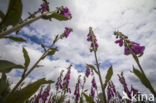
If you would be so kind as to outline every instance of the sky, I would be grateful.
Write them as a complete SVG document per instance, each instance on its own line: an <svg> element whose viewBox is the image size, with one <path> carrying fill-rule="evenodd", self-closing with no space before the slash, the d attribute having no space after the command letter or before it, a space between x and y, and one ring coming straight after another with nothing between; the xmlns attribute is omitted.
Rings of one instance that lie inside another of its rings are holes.
<svg viewBox="0 0 156 103"><path fill-rule="evenodd" d="M112 79L118 91L123 91L122 87L118 80L117 74L124 72L124 73L129 89L132 85L136 88L141 92L146 93L150 93L141 83L134 74L130 72L132 69L133 65L138 68L132 57L133 56L125 56L123 52L124 52L124 48L120 47L114 43L115 39L113 33L116 29L120 31L129 37L130 40L138 42L141 45L145 46L145 50L144 54L140 59L141 64L145 72L156 90L156 84L155 80L156 72L156 62L155 64L156 58L156 44L155 46L156 40L156 20L155 22L156 14L156 0L46 0L50 2L50 10L54 11L56 7L64 6L69 8L72 15L72 19L68 21L58 21L54 19L51 21L39 20L26 27L22 28L18 35L19 37L21 36L27 39L27 43L19 43L4 39L0 39L0 59L7 60L11 61L18 64L24 64L24 60L22 52L22 47L25 47L30 55L31 61L29 68L39 59L43 52L42 47L41 49L40 44L44 44L48 47L52 42L57 34L63 33L65 27L72 27L74 31L70 34L69 38L58 41L56 45L58 48L58 52L51 58L48 57L39 64L44 65L44 66L40 68L36 68L29 76L25 81L26 84L34 81L40 78L44 77L48 80L52 80L56 81L59 75L60 71L67 68L71 64L73 65L71 71L71 78L70 85L72 90L74 90L78 75L82 75L83 78L86 67L85 64L95 64L94 54L89 52L90 43L86 41L87 35L89 31L89 27L91 26L97 38L99 46L97 53L98 60L101 65L101 73L103 81L105 80L106 71L108 70L109 66L113 66L114 75L113 75ZM27 17L29 12L33 12L39 8L43 0L23 0L23 10L22 17L23 19ZM22 71L18 70L12 70L8 75L9 79L12 83L13 87L19 79ZM0 10L6 13L8 2L8 0L0 0ZM91 87L91 81L92 77L89 77L85 87ZM100 92L100 85L97 75L96 80ZM9 35L16 35L13 33Z"/></svg>

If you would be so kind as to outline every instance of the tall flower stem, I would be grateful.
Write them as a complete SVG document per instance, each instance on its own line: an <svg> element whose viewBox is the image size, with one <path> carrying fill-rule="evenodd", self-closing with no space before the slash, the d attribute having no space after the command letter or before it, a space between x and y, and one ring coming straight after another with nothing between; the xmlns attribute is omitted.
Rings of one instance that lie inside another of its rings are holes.
<svg viewBox="0 0 156 103"><path fill-rule="evenodd" d="M106 101L106 97L104 88L103 87L103 83L100 70L98 61L96 51L94 49L94 54L96 62L96 65L98 70L98 74L100 82L103 95L104 103L108 103Z"/></svg>
<svg viewBox="0 0 156 103"><path fill-rule="evenodd" d="M0 33L0 39L4 38L5 36L13 32L18 30L23 27L30 24L39 19L43 16L48 14L53 12L48 12L43 14L42 14L31 19L20 24L18 24L15 26L5 31Z"/></svg>
<svg viewBox="0 0 156 103"><path fill-rule="evenodd" d="M55 42L52 43L52 44L43 54L36 62L25 75L23 75L19 81L8 95L10 95L15 92L15 91L19 86L25 79L36 67L45 56L47 56L48 53L53 46L54 46ZM57 40L58 40L58 39L57 38Z"/></svg>
<svg viewBox="0 0 156 103"><path fill-rule="evenodd" d="M94 34L91 27L89 28L90 30L90 32L92 36L93 49L96 63L97 71L98 69L98 74L101 86L103 96L104 102L105 103L107 103L106 98L105 91L103 86L103 82L102 79L99 65L96 52L96 46L95 46L93 34Z"/></svg>

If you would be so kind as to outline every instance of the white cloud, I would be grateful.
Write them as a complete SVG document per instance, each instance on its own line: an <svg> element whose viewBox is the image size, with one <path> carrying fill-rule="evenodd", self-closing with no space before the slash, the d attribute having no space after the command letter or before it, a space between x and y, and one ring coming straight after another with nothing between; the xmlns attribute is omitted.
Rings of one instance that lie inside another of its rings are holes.
<svg viewBox="0 0 156 103"><path fill-rule="evenodd" d="M45 65L44 67L36 69L32 74L35 80L42 77L46 77L48 79L56 80L61 70L66 68L70 64L65 60L69 60L74 65L79 64L94 63L94 58L93 53L90 53L89 50L90 43L86 42L86 37L88 33L89 26L93 27L94 32L96 35L100 46L97 54L100 64L107 60L113 63L114 71L115 75L113 76L113 80L119 90L122 90L116 74L124 71L127 82L130 88L131 82L137 88L142 91L147 91L141 84L140 82L135 82L136 78L129 70L132 70L132 65L135 65L137 67L134 61L131 56L125 56L123 53L124 50L114 43L115 39L113 32L117 29L125 34L129 36L130 39L138 42L146 46L145 53L141 59L144 69L152 81L155 76L151 77L150 74L155 71L153 66L156 54L155 53L156 48L155 43L155 30L156 24L155 20L156 16L154 8L156 4L155 0L131 0L127 1L123 0L100 0L96 1L86 0L82 0L68 1L68 2L64 1L50 1L53 11L56 6L61 6L62 4L69 7L73 17L71 21L60 22L56 20L49 21L41 20L35 22L30 26L34 29L32 31L29 27L25 27L21 30L28 35L35 35L40 39L45 36L49 37L46 42L46 44L51 42L54 38L56 34L61 34L64 30L64 26L71 26L74 30L71 34L69 38L61 40L56 44L59 48L59 50L54 57L56 60L58 57L58 60L51 61L51 60L47 58L40 63ZM0 45L2 49L0 51L0 58L10 60L17 63L23 64L24 60L22 56L22 46L25 46L28 51L31 58L31 63L30 67L34 64L37 59L41 56L40 46L38 44L30 43L25 44L11 43L4 40L0 40ZM32 1L24 1L24 8L23 19L27 16L27 11L35 11L40 5L41 1L30 0ZM75 84L77 80L79 74L85 75L77 72L76 68L73 67L71 77L71 87L74 89ZM14 77L15 79L12 79L12 81L16 81L15 73L13 70L9 75L10 77ZM106 68L101 70L103 79L105 78ZM85 87L90 87L91 78L90 77ZM155 88L156 87L156 83L153 83ZM98 80L97 76L95 80ZM29 78L27 81L30 82Z"/></svg>

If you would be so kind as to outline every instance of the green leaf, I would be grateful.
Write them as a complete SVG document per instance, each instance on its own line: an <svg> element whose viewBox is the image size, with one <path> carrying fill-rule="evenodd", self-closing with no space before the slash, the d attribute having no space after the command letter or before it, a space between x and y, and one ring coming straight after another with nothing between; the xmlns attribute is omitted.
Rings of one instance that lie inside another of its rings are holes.
<svg viewBox="0 0 156 103"><path fill-rule="evenodd" d="M18 65L6 60L0 60L0 72L4 73L2 72L6 73L10 72L13 68L21 69L25 69L24 68L22 65Z"/></svg>
<svg viewBox="0 0 156 103"><path fill-rule="evenodd" d="M17 42L26 42L26 40L20 37L8 36L4 37L7 38Z"/></svg>
<svg viewBox="0 0 156 103"><path fill-rule="evenodd" d="M113 70L112 65L108 70L105 78L105 82L103 86L104 88L105 89L113 74Z"/></svg>
<svg viewBox="0 0 156 103"><path fill-rule="evenodd" d="M89 96L84 93L83 94L86 99L87 103L95 103L93 99Z"/></svg>
<svg viewBox="0 0 156 103"><path fill-rule="evenodd" d="M24 47L23 49L23 53L25 61L24 66L25 64L25 68L29 68L28 67L30 63L30 59L27 51Z"/></svg>
<svg viewBox="0 0 156 103"><path fill-rule="evenodd" d="M63 21L70 20L68 18L61 14L56 13L58 12L54 12L49 15L43 15L42 18L45 19L49 19L49 20L53 18L59 20L59 21Z"/></svg>
<svg viewBox="0 0 156 103"><path fill-rule="evenodd" d="M93 65L89 64L87 64L88 67L92 69L98 74L99 74L95 67Z"/></svg>
<svg viewBox="0 0 156 103"><path fill-rule="evenodd" d="M45 52L46 50L46 49L44 45L42 43L41 46L44 50Z"/></svg>
<svg viewBox="0 0 156 103"><path fill-rule="evenodd" d="M6 14L2 22L1 21L1 26L6 26L13 25L14 26L15 25L20 21L22 13L22 1L20 0L10 0L8 9Z"/></svg>
<svg viewBox="0 0 156 103"><path fill-rule="evenodd" d="M145 87L147 87L156 97L156 93L153 87L152 86L152 85L146 76L141 72L134 67L133 68L133 72L140 80Z"/></svg>
<svg viewBox="0 0 156 103"><path fill-rule="evenodd" d="M138 64L140 64L139 61L138 57L136 55L132 54L132 55L134 59L137 63Z"/></svg>
<svg viewBox="0 0 156 103"><path fill-rule="evenodd" d="M53 42L55 44L57 42L59 34L58 36L57 34Z"/></svg>
<svg viewBox="0 0 156 103"><path fill-rule="evenodd" d="M54 55L57 50L57 48L51 48L51 50L49 51L47 55L51 56Z"/></svg>
<svg viewBox="0 0 156 103"><path fill-rule="evenodd" d="M81 96L80 99L80 103L84 103L83 98L83 96Z"/></svg>
<svg viewBox="0 0 156 103"><path fill-rule="evenodd" d="M0 13L0 19L3 19L5 15L1 10Z"/></svg>
<svg viewBox="0 0 156 103"><path fill-rule="evenodd" d="M9 81L8 81L5 73L2 73L2 75L0 81L0 97L4 97L2 98L3 100L5 96L6 97L10 91L10 86Z"/></svg>
<svg viewBox="0 0 156 103"><path fill-rule="evenodd" d="M14 92L13 94L9 96L5 99L4 103L22 103L29 98L39 89L41 85L45 84L54 83L54 81L48 80L50 81L45 80L45 78L38 80L37 81L32 83L28 85L22 89Z"/></svg>
<svg viewBox="0 0 156 103"><path fill-rule="evenodd" d="M142 53L137 57L142 57L144 53Z"/></svg>

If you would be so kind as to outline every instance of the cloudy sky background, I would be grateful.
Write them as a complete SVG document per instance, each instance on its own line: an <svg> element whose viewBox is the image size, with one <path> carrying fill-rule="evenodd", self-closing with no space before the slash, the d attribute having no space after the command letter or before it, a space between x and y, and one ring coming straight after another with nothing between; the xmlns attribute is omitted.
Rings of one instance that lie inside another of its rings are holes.
<svg viewBox="0 0 156 103"><path fill-rule="evenodd" d="M90 43L86 42L86 37L89 31L89 26L93 27L93 30L97 37L99 48L97 53L98 59L101 64L101 71L103 82L105 77L106 72L110 65L113 65L114 74L113 77L113 81L116 87L120 91L122 91L122 87L118 80L117 74L123 71L130 89L131 84L136 88L145 93L149 93L149 92L130 71L134 64L137 68L136 64L131 56L125 56L123 53L123 49L114 43L115 39L113 32L117 30L121 31L129 37L129 39L137 42L146 47L144 55L140 59L142 65L145 72L149 78L155 88L156 88L155 75L156 77L156 62L155 64L156 58L156 39L155 41L156 35L156 1L154 0L49 0L51 10L55 10L55 8L62 5L69 8L72 14L72 19L69 21L63 21L61 22L53 19L52 21L39 20L35 22L30 25L25 27L20 31L19 35L27 39L27 43L18 43L3 39L0 40L0 59L3 59L11 61L15 63L23 64L24 60L22 52L22 47L25 47L29 53L31 59L31 63L29 67L31 67L38 59L42 55L43 51L40 46L41 43L49 46L56 35L56 34L62 34L66 26L74 28L71 34L69 38L58 41L55 45L60 49L51 59L47 58L39 64L44 65L44 67L38 68L30 74L30 76L24 81L27 83L31 82L43 77L56 81L59 74L61 70L67 68L71 64L73 65L72 69L70 86L73 90L75 88L75 84L77 80L78 75L84 75L85 67L85 63L91 64L95 64L94 54L89 52ZM23 19L28 16L28 12L32 12L38 9L43 1L39 0L23 0ZM15 84L18 80L22 71L16 70L12 70L8 75L9 79ZM0 0L0 10L6 12L7 8L8 0ZM92 77L89 77L86 86L90 88L91 81ZM100 91L100 84L96 76L96 80Z"/></svg>

